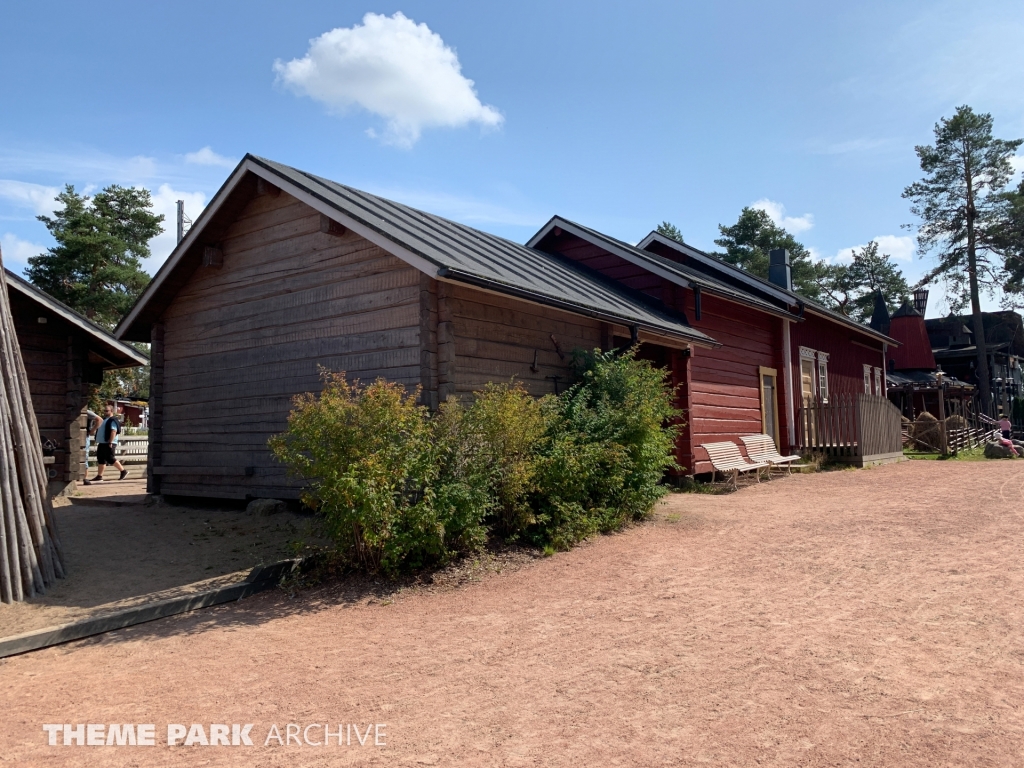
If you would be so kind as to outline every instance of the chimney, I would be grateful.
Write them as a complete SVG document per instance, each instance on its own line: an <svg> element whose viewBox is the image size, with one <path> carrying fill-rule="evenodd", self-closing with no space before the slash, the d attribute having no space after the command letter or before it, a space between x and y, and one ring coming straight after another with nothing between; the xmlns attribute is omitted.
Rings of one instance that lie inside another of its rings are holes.
<svg viewBox="0 0 1024 768"><path fill-rule="evenodd" d="M787 249L773 249L769 251L769 268L768 281L788 291L792 291L792 281L790 261L789 255Z"/></svg>
<svg viewBox="0 0 1024 768"><path fill-rule="evenodd" d="M929 294L928 289L918 289L913 292L913 299L914 307L922 316L925 316Z"/></svg>

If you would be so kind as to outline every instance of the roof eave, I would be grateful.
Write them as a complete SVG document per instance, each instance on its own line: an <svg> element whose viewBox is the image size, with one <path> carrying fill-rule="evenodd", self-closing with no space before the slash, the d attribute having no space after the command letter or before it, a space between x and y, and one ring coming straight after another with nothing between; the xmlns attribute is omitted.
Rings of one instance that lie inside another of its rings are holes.
<svg viewBox="0 0 1024 768"><path fill-rule="evenodd" d="M748 300L717 288L702 281L698 283L652 260L657 254L647 254L640 256L625 248L620 247L613 242L609 242L607 248L614 248L614 253L628 262L647 270L675 284L685 288L698 287L703 292L725 300L782 318L799 322L800 318L784 309L769 306L762 303L753 297ZM534 247L556 228L560 229L589 242L593 242L586 231L578 225L559 216L555 216L528 241L528 247ZM605 248L603 239L613 240L605 236L600 243L593 243L599 247ZM644 250L637 245L636 250Z"/></svg>
<svg viewBox="0 0 1024 768"><path fill-rule="evenodd" d="M111 363L110 368L128 368L148 365L150 361L148 357L134 348L116 338L108 332L77 312L9 270L5 270L6 283L9 289L13 288L24 296L38 303L51 312L70 324L89 334L96 344L101 345L106 353L103 357ZM120 358L113 361L109 358Z"/></svg>
<svg viewBox="0 0 1024 768"><path fill-rule="evenodd" d="M696 330L691 333L679 331L677 328L619 314L598 310L565 300L486 278L445 266L438 271L438 278L461 283L530 301L539 304L627 327L635 326L639 329L655 335L676 339L698 346L710 348L721 347L721 343Z"/></svg>

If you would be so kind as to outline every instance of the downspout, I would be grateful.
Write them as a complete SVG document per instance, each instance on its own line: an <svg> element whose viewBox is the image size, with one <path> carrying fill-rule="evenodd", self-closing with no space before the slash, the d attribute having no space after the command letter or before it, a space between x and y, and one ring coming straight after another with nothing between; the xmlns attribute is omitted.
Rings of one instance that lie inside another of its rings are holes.
<svg viewBox="0 0 1024 768"><path fill-rule="evenodd" d="M639 326L635 324L629 326L630 334L630 341L622 351L625 352L637 345L639 341L638 337L639 335Z"/></svg>
<svg viewBox="0 0 1024 768"><path fill-rule="evenodd" d="M787 415L787 430L790 448L796 445L795 426L794 394L793 389L792 362L790 334L790 320L782 318L783 356L785 371L786 401Z"/></svg>
<svg viewBox="0 0 1024 768"><path fill-rule="evenodd" d="M887 343L883 341L882 348L882 395L886 397L888 393L887 386L887 370L888 370L886 362L887 354Z"/></svg>

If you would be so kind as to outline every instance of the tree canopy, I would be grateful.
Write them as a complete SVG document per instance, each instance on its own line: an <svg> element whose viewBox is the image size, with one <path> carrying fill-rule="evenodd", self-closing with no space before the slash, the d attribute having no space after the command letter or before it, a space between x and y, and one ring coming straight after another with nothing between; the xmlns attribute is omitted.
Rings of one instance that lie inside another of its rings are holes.
<svg viewBox="0 0 1024 768"><path fill-rule="evenodd" d="M681 231L673 224L667 221L663 221L656 229L657 233L663 236L676 241L680 243L684 243L684 239Z"/></svg>
<svg viewBox="0 0 1024 768"><path fill-rule="evenodd" d="M997 223L988 233L990 243L1003 257L1003 266L1006 273L1005 291L1009 294L1024 294L1024 180L1017 188L1003 193L1000 198L1001 208Z"/></svg>
<svg viewBox="0 0 1024 768"><path fill-rule="evenodd" d="M1024 140L1001 140L993 137L993 120L990 114L977 114L967 105L957 108L953 117L941 119L934 127L935 144L915 147L924 178L906 187L902 196L911 201L911 212L920 218L917 236L919 254L932 255L937 263L922 279L921 284L943 280L954 312L971 305L975 339L978 349L976 369L983 408L989 409L990 383L979 293L984 290L991 295L996 288L1006 283L1005 265L995 258L997 234L1005 223L1006 205L1004 191L1014 172L1009 159Z"/></svg>
<svg viewBox="0 0 1024 768"><path fill-rule="evenodd" d="M851 250L851 262L824 265L820 267L818 281L823 301L837 310L862 323L869 322L874 308L875 294L880 292L891 314L895 311L910 294L910 288L898 266L893 262L890 255L879 253L878 242L872 241L858 251Z"/></svg>
<svg viewBox="0 0 1024 768"><path fill-rule="evenodd" d="M45 253L30 258L26 274L33 284L74 309L103 325L113 327L127 311L151 279L141 267L142 260L150 255L149 241L162 232L163 215L153 214L149 190L110 185L91 198L77 192L71 184L55 198L62 205L52 217L38 216L58 243Z"/></svg>
<svg viewBox="0 0 1024 768"><path fill-rule="evenodd" d="M768 279L769 250L783 248L789 251L794 291L812 299L818 299L820 295L819 279L822 267L813 260L808 250L787 231L773 222L767 212L756 208L744 207L736 224L729 226L719 225L721 237L715 240L715 244L725 249L725 253L716 253L712 255L764 279Z"/></svg>

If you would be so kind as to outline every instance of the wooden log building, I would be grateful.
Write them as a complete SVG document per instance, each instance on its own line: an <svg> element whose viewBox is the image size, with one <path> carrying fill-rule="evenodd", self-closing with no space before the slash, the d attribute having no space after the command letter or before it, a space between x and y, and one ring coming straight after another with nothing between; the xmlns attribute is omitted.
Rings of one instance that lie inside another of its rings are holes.
<svg viewBox="0 0 1024 768"><path fill-rule="evenodd" d="M6 280L17 337L25 365L41 438L53 442L52 463L47 464L50 494L56 495L72 491L85 476L85 417L90 385L101 384L104 370L141 366L149 363L146 356L78 313L8 270Z"/></svg>
<svg viewBox="0 0 1024 768"><path fill-rule="evenodd" d="M691 327L681 313L570 261L259 158L246 156L115 331L120 339L152 341L149 474L151 492L214 497L295 497L298 489L267 450L267 438L284 429L293 395L319 389L321 366L366 381L382 376L410 387L421 386L423 403L433 407L451 395L467 395L489 381L507 381L514 376L536 395L555 390L569 379L569 355L574 348L610 347L616 335L674 349L716 345L715 341Z"/></svg>
<svg viewBox="0 0 1024 768"><path fill-rule="evenodd" d="M422 401L432 408L449 396L467 396L490 381L519 380L535 395L559 391L569 379L569 356L574 347L609 349L640 341L642 354L670 369L689 423L679 445L679 458L691 473L711 470L697 444L767 430L784 449L795 444L793 423L805 343L813 354L808 387L815 392L865 386L867 368L881 367L888 338L797 296L790 288L756 280L693 249L652 237L638 248L556 217L525 246L256 156L246 155L114 333L122 340L152 341L149 484L151 492L214 497L296 497L298 488L267 450L267 438L284 429L293 395L319 389L321 366L366 381L381 376L421 390Z"/></svg>

